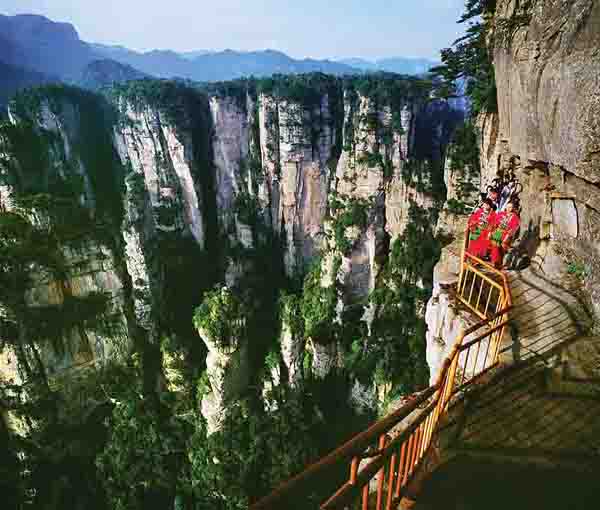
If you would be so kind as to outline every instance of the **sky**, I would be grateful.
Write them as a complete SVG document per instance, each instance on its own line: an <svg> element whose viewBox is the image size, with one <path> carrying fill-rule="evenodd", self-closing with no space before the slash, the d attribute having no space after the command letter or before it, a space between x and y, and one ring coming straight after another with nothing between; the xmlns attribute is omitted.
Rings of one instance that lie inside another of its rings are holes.
<svg viewBox="0 0 600 510"><path fill-rule="evenodd" d="M73 23L82 39L91 42L122 45L135 50L166 49L185 51L205 49L216 50L230 49L245 50L277 49L297 58L309 57L320 58L361 57L370 59L394 56L438 58L440 49L447 47L461 34L461 26L456 24L464 5L464 0L215 0L209 2L202 0L1 0L0 14L10 15L28 13L44 15L53 20Z"/></svg>

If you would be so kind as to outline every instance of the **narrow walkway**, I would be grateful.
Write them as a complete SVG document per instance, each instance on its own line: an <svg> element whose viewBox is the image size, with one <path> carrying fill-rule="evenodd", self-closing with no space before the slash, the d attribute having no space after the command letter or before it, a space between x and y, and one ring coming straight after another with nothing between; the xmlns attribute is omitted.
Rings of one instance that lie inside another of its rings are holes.
<svg viewBox="0 0 600 510"><path fill-rule="evenodd" d="M583 305L574 292L569 292L532 268L519 272L507 272L511 289L514 309L510 312L511 324L511 335L506 335L501 348L501 361L513 363L533 358L547 359L559 349L563 348L580 338L584 338L591 325L591 320Z"/></svg>
<svg viewBox="0 0 600 510"><path fill-rule="evenodd" d="M506 334L501 347L500 361L512 365L494 376L487 382L470 389L461 403L450 416L442 431L447 434L447 442L454 455L464 453L489 459L510 459L514 461L529 461L536 459L546 465L583 467L598 464L600 460L600 393L584 394L556 393L549 381L560 372L556 371L574 351L581 350L585 365L600 366L600 339L592 339L587 336L592 325L591 318L576 293L565 289L569 282L553 282L532 268L520 272L507 272L514 306L510 313L511 334Z"/></svg>
<svg viewBox="0 0 600 510"><path fill-rule="evenodd" d="M548 391L545 366L535 363L521 369L511 372L509 377L501 377L467 396L464 409L456 420L451 449L466 450L489 457L532 458L536 457L546 463L560 465L577 464L583 469L584 464L596 464L600 459L600 399L553 394Z"/></svg>

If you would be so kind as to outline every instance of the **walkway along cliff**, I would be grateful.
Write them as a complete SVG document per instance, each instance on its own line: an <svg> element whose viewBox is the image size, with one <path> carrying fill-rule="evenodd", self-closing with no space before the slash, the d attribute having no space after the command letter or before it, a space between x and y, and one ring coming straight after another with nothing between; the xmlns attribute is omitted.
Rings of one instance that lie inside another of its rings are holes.
<svg viewBox="0 0 600 510"><path fill-rule="evenodd" d="M250 508L304 507L299 501L324 508L396 508L400 503L426 507L427 495L420 491L439 470L452 480L452 470L442 467L457 455L481 462L503 461L590 472L600 459L598 384L600 380L600 339L597 328L600 265L599 204L600 85L597 78L600 72L600 3L590 0L532 1L499 0L495 2L470 2L471 7L483 5L484 34L493 61L498 111L482 109L475 120L480 156L480 172L452 164L452 150L446 165L447 201L437 224L437 234L449 237L434 272L433 295L427 306L427 354L432 386L258 502ZM472 193L485 192L495 179L514 174L520 185L523 210L521 232L514 249L516 270L501 272L463 253L465 206L473 203ZM332 471L340 474L326 487L319 483ZM453 493L470 493L470 486L456 485Z"/></svg>
<svg viewBox="0 0 600 510"><path fill-rule="evenodd" d="M348 479L320 503L320 509L368 508L389 510L417 499L422 485L432 473L458 455L470 454L478 456L511 455L525 462L541 462L546 465L566 465L589 471L600 459L598 447L600 443L596 424L600 416L600 400L588 398L598 391L598 381L571 380L571 387L565 391L568 378L549 367L574 343L587 340L591 325L589 315L582 314L576 296L546 281L533 270L506 273L463 251L459 280L450 287L454 304L474 325L461 330L433 385L410 398L407 403L276 489L272 494L250 506L252 510L275 508L301 508L313 500L314 491L329 474L344 465L349 473ZM541 420L540 428L528 427L532 420ZM532 316L530 306L535 306L536 316ZM518 327L519 333L510 333Z"/></svg>
<svg viewBox="0 0 600 510"><path fill-rule="evenodd" d="M483 16L495 78L486 84L499 108L484 109L462 129L464 101L434 97L432 80L383 75L336 78L319 74L209 85L149 80L135 81L94 94L73 87L49 86L22 94L11 104L9 120L0 125L0 454L9 454L10 468L0 465L0 484L19 493L31 508L148 508L148 501L162 508L342 508L356 504L368 508L392 508L399 503L424 505L436 478L452 479L455 462L498 460L586 471L597 462L600 353L597 319L600 309L599 48L600 4L593 0L474 0L495 10ZM510 271L498 271L464 253L464 231L470 209L494 181L514 179L522 199L521 233L515 241Z"/></svg>

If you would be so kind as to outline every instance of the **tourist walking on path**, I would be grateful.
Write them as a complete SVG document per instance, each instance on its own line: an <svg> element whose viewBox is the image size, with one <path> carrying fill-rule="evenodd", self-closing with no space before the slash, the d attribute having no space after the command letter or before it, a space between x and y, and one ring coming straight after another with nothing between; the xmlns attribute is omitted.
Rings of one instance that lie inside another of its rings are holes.
<svg viewBox="0 0 600 510"><path fill-rule="evenodd" d="M505 210L497 214L490 238L490 243L491 261L495 267L501 267L505 253L509 250L510 246L520 227L520 219L515 210L515 205L513 201L506 203Z"/></svg>
<svg viewBox="0 0 600 510"><path fill-rule="evenodd" d="M488 253L490 246L490 234L496 222L496 215L494 211L493 203L490 199L486 198L478 209L470 216L468 221L469 241L467 252L475 256L483 259Z"/></svg>

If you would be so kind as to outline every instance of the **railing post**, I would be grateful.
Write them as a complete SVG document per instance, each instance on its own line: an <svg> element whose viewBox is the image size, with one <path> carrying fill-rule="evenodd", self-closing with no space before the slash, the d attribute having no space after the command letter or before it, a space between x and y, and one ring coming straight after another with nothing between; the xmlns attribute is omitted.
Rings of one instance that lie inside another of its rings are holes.
<svg viewBox="0 0 600 510"><path fill-rule="evenodd" d="M351 465L349 483L353 485L356 484L357 475L358 471L359 463L359 458L355 456L352 460Z"/></svg>
<svg viewBox="0 0 600 510"><path fill-rule="evenodd" d="M377 492L377 499L376 510L381 510L382 506L383 498L383 492L385 480L385 463L379 472L379 478ZM387 436L384 434L380 436L378 446L381 453L385 449L387 440Z"/></svg>
<svg viewBox="0 0 600 510"><path fill-rule="evenodd" d="M392 455L390 462L390 468L388 480L387 494L386 507L385 505L386 510L392 510L392 504L394 489L394 481L396 466L397 454L395 451Z"/></svg>
<svg viewBox="0 0 600 510"><path fill-rule="evenodd" d="M448 379L446 396L444 398L444 412L447 412L452 394L454 383L455 375L458 363L459 355L459 351L457 350L450 366L448 374Z"/></svg>
<svg viewBox="0 0 600 510"><path fill-rule="evenodd" d="M460 292L461 285L464 273L465 257L468 241L468 225L465 230L464 239L461 251L460 258L460 270L457 291Z"/></svg>

